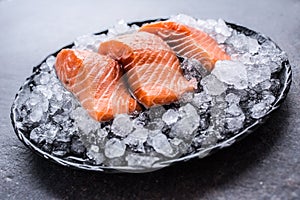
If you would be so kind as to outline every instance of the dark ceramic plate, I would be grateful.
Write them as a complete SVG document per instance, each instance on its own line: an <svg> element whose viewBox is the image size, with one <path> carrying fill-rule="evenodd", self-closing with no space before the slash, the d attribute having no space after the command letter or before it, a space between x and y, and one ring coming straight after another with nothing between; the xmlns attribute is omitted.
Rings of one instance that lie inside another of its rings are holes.
<svg viewBox="0 0 300 200"><path fill-rule="evenodd" d="M122 167L108 167L84 163L82 158L70 157L62 158L54 156L42 150L30 141L28 137L29 133L24 132L24 131L17 128L16 124L18 116L17 115L15 101L12 106L11 111L11 118L14 129L19 139L29 148L35 153L45 158L61 165L78 169L97 171L108 172L129 172L138 173L142 172L153 171L170 165L179 162L186 161L193 158L202 158L212 154L218 150L231 145L236 142L240 140L255 130L259 126L266 122L267 118L282 104L289 90L291 82L292 76L291 67L288 60L284 60L281 64L283 69L279 72L279 76L281 87L278 95L270 110L261 118L254 121L250 125L246 126L238 133L232 136L230 136L219 142L213 146L193 152L193 153L184 155L179 158L173 159L166 161L161 162L148 169L142 168L144 169L126 166ZM244 27L230 23L226 24L233 29L246 35L256 39L261 44L271 39L261 34ZM39 71L42 63L43 63L47 60L45 59L40 64L33 68L33 73L27 80L25 84L32 80L33 78ZM129 23L129 25L136 25L140 26L146 23L157 21L162 21L166 19L156 19L154 20L150 20L138 22ZM94 34L97 35L109 32L107 30ZM62 48L70 48L75 44L73 43ZM60 49L58 51L48 56L56 56ZM20 91L24 88L22 86L16 96L17 97Z"/></svg>

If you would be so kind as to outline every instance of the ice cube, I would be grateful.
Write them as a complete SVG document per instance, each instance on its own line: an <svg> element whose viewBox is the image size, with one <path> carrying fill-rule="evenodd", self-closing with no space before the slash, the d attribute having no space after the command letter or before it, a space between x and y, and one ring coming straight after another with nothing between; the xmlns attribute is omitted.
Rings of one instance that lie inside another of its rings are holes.
<svg viewBox="0 0 300 200"><path fill-rule="evenodd" d="M175 123L171 129L170 134L170 136L179 138L181 139L190 140L194 135L195 130L198 128L200 119L199 114L198 116L197 111L191 104L187 104L179 109L179 111L181 119Z"/></svg>
<svg viewBox="0 0 300 200"><path fill-rule="evenodd" d="M197 20L196 22L195 18L192 17L184 14L177 14L179 15L171 16L172 17L168 20L170 21L177 22L190 26L195 26L197 24Z"/></svg>
<svg viewBox="0 0 300 200"><path fill-rule="evenodd" d="M226 128L231 131L236 131L242 128L244 123L245 117L245 116L242 110L239 106L239 97L237 97L237 96L233 94L228 97L228 95L226 96L227 98L226 100L230 99L231 101L231 103L229 103L229 107L225 109L226 115Z"/></svg>
<svg viewBox="0 0 300 200"><path fill-rule="evenodd" d="M226 125L227 129L230 129L228 130L235 132L233 131L241 130L239 129L243 128L244 120L245 120L245 116L246 115L242 114L236 117L232 117L226 118Z"/></svg>
<svg viewBox="0 0 300 200"><path fill-rule="evenodd" d="M259 103L258 103L254 105L253 106L250 110L251 114L251 117L255 119L258 119L264 116L265 116L266 112L267 114L268 108L265 102L261 102Z"/></svg>
<svg viewBox="0 0 300 200"><path fill-rule="evenodd" d="M183 154L187 153L187 151L190 146L187 142L186 144L183 140L176 138L174 138L170 140L170 142L171 146L175 149L174 151L174 155L177 154Z"/></svg>
<svg viewBox="0 0 300 200"><path fill-rule="evenodd" d="M123 156L125 152L126 146L124 142L125 141L120 140L116 138L111 138L113 139L108 140L105 145L105 151L104 149L105 156L109 158L113 158Z"/></svg>
<svg viewBox="0 0 300 200"><path fill-rule="evenodd" d="M197 93L195 94L192 102L193 104L194 105L198 107L199 107L204 103L208 103L212 101L212 97L204 92L200 92L202 93Z"/></svg>
<svg viewBox="0 0 300 200"><path fill-rule="evenodd" d="M114 36L122 34L129 33L134 30L132 29L131 29L123 19L121 20L120 20L111 28L109 28L108 33L109 36Z"/></svg>
<svg viewBox="0 0 300 200"><path fill-rule="evenodd" d="M281 70L282 66L282 64L278 64L274 62L271 62L267 65L270 67L271 73L273 73Z"/></svg>
<svg viewBox="0 0 300 200"><path fill-rule="evenodd" d="M276 71L280 70L282 66L282 62L288 60L288 58L286 52L282 51L281 52L277 52L272 55L271 58L272 62L276 63L278 65L278 69Z"/></svg>
<svg viewBox="0 0 300 200"><path fill-rule="evenodd" d="M41 141L42 137L43 131L40 127L38 127L34 128L30 133L30 136L29 136L31 140L35 142L35 143L39 143Z"/></svg>
<svg viewBox="0 0 300 200"><path fill-rule="evenodd" d="M128 163L128 166L139 167L143 167L150 168L153 164L159 160L160 160L159 157L155 156L144 156L137 154L128 154L125 159Z"/></svg>
<svg viewBox="0 0 300 200"><path fill-rule="evenodd" d="M218 136L217 138L216 133L215 131L207 131L203 133L204 134L199 137L196 137L193 141L195 145L203 148L207 148L211 146L216 144L218 140Z"/></svg>
<svg viewBox="0 0 300 200"><path fill-rule="evenodd" d="M125 137L133 130L133 123L130 118L129 115L125 114L118 114L114 119L112 124L111 129L114 134L118 136Z"/></svg>
<svg viewBox="0 0 300 200"><path fill-rule="evenodd" d="M162 119L167 125L169 125L173 124L177 121L179 116L178 112L173 109L169 109L168 111L163 114Z"/></svg>
<svg viewBox="0 0 300 200"><path fill-rule="evenodd" d="M184 59L184 60L181 65L182 70L183 68L185 78L188 80L191 80L192 78L196 78L198 82L204 76L208 75L208 72L206 68L202 66L202 65L198 60L194 59Z"/></svg>
<svg viewBox="0 0 300 200"><path fill-rule="evenodd" d="M228 39L227 42L229 44L233 45L234 48L241 53L244 53L248 51L248 37L243 34L241 34L234 32L233 36Z"/></svg>
<svg viewBox="0 0 300 200"><path fill-rule="evenodd" d="M263 90L269 90L271 88L272 84L270 80L266 80L264 81L259 84L262 91Z"/></svg>
<svg viewBox="0 0 300 200"><path fill-rule="evenodd" d="M50 69L52 69L56 60L57 59L53 56L49 56L46 60L46 64L48 65Z"/></svg>
<svg viewBox="0 0 300 200"><path fill-rule="evenodd" d="M51 89L49 88L47 87L49 86L43 85L39 85L36 87L36 91L40 93L48 99L49 99L51 98L53 94Z"/></svg>
<svg viewBox="0 0 300 200"><path fill-rule="evenodd" d="M144 112L142 112L134 119L133 120L133 127L136 128L141 128L145 126L148 122L149 121L149 117L148 113Z"/></svg>
<svg viewBox="0 0 300 200"><path fill-rule="evenodd" d="M49 143L53 143L54 140L56 140L56 138L60 130L58 129L60 128L54 125L49 124L48 127L46 127L44 131L43 136L44 137L46 142Z"/></svg>
<svg viewBox="0 0 300 200"><path fill-rule="evenodd" d="M215 35L215 31L214 29L217 24L217 21L213 19L203 20L199 19L198 18L197 23L195 27L196 27L203 31L207 33L211 36Z"/></svg>
<svg viewBox="0 0 300 200"><path fill-rule="evenodd" d="M211 74L205 77L201 80L201 84L203 87L203 89L207 94L212 95L219 95L226 91L227 87L224 83L219 80L216 76Z"/></svg>
<svg viewBox="0 0 300 200"><path fill-rule="evenodd" d="M157 118L161 118L161 117L164 113L166 110L163 106L154 106L156 107L151 107L148 112L148 113L150 120Z"/></svg>
<svg viewBox="0 0 300 200"><path fill-rule="evenodd" d="M276 99L270 92L266 91L262 93L262 102L266 103L266 105L271 105Z"/></svg>
<svg viewBox="0 0 300 200"><path fill-rule="evenodd" d="M220 19L219 19L214 29L217 34L216 37L218 43L221 44L219 43L224 43L229 36L231 36L232 29L229 28L226 24L224 20Z"/></svg>
<svg viewBox="0 0 300 200"><path fill-rule="evenodd" d="M253 87L258 84L266 80L269 80L271 76L271 71L269 67L264 65L251 65L247 66L248 81L251 86Z"/></svg>
<svg viewBox="0 0 300 200"><path fill-rule="evenodd" d="M225 112L231 116L238 116L242 114L243 113L240 107L236 104L232 104L227 108L226 107Z"/></svg>
<svg viewBox="0 0 300 200"><path fill-rule="evenodd" d="M150 130L161 130L164 126L164 121L160 118L155 118L155 119L151 121L147 124L146 128Z"/></svg>
<svg viewBox="0 0 300 200"><path fill-rule="evenodd" d="M32 96L32 97L28 99L26 103L28 106L29 107L33 107L39 103L40 102L40 98L37 96Z"/></svg>
<svg viewBox="0 0 300 200"><path fill-rule="evenodd" d="M179 103L184 104L192 101L194 96L195 95L191 92L187 92L183 94L182 94L179 100Z"/></svg>
<svg viewBox="0 0 300 200"><path fill-rule="evenodd" d="M246 64L252 65L256 63L254 62L256 62L254 58L256 56L251 55L251 54L247 52L245 53L244 53L240 55L239 54L235 60L242 62L242 63L248 65Z"/></svg>
<svg viewBox="0 0 300 200"><path fill-rule="evenodd" d="M39 77L39 82L43 85L45 85L49 82L50 78L48 73L41 73Z"/></svg>
<svg viewBox="0 0 300 200"><path fill-rule="evenodd" d="M86 150L85 145L84 147L83 142L78 139L73 139L71 145L71 152L75 154L75 155L79 155L83 154Z"/></svg>
<svg viewBox="0 0 300 200"><path fill-rule="evenodd" d="M173 127L171 128L170 135L171 137L175 137L186 140L190 140L194 135L194 131L198 128L199 124L193 123L188 119L190 118L184 118L175 123Z"/></svg>
<svg viewBox="0 0 300 200"><path fill-rule="evenodd" d="M87 135L90 133L95 132L100 128L100 123L94 120L90 117L85 109L81 107L78 107L70 113L72 119L74 119L74 122L78 127L81 131L82 134Z"/></svg>
<svg viewBox="0 0 300 200"><path fill-rule="evenodd" d="M104 153L99 152L99 149L97 148L98 147L93 145L87 152L86 155L91 159L95 161L95 164L99 165L103 163L105 159L104 155L102 154Z"/></svg>
<svg viewBox="0 0 300 200"><path fill-rule="evenodd" d="M140 129L137 129L128 135L124 140L125 144L129 145L134 151L143 152L145 152L144 148L144 144L147 140L149 132L148 130L143 128L138 128Z"/></svg>
<svg viewBox="0 0 300 200"><path fill-rule="evenodd" d="M44 114L42 109L40 107L36 106L36 107L32 109L30 114L29 117L30 121L33 122L38 122L42 120L43 114Z"/></svg>
<svg viewBox="0 0 300 200"><path fill-rule="evenodd" d="M71 129L67 129L66 127L63 128L68 130L65 131L61 130L57 132L56 136L55 137L56 141L63 142L69 142L71 141L71 137L73 133L72 134Z"/></svg>
<svg viewBox="0 0 300 200"><path fill-rule="evenodd" d="M218 19L218 22L215 28L216 33L219 33L223 35L228 37L231 36L232 29L228 27L223 19Z"/></svg>
<svg viewBox="0 0 300 200"><path fill-rule="evenodd" d="M42 63L40 67L41 70L45 72L46 72L50 71L52 67L50 68L46 63Z"/></svg>
<svg viewBox="0 0 300 200"><path fill-rule="evenodd" d="M191 106L193 105L189 103L179 108L179 113L181 118L189 118L193 119L194 122L196 119L196 122L199 118L199 114L198 116L197 111L194 106Z"/></svg>
<svg viewBox="0 0 300 200"><path fill-rule="evenodd" d="M260 47L260 45L259 45L257 40L249 37L248 39L248 43L249 53L253 54L252 55L258 52L258 51Z"/></svg>
<svg viewBox="0 0 300 200"><path fill-rule="evenodd" d="M106 131L103 129L98 129L96 133L97 143L102 143L107 136L108 135L107 131Z"/></svg>
<svg viewBox="0 0 300 200"><path fill-rule="evenodd" d="M233 93L230 93L226 95L225 100L230 104L238 104L240 101L240 97Z"/></svg>
<svg viewBox="0 0 300 200"><path fill-rule="evenodd" d="M244 89L248 87L248 82L246 66L245 65L241 63L236 61L227 60L221 61L221 60L216 62L215 67L212 72L212 74L216 76L219 80L225 83L232 85L237 89Z"/></svg>
<svg viewBox="0 0 300 200"><path fill-rule="evenodd" d="M97 36L93 35L82 35L84 36L80 36L75 39L74 42L76 49L90 50L96 52L97 52L98 47L98 43L96 43L97 39L96 41Z"/></svg>
<svg viewBox="0 0 300 200"><path fill-rule="evenodd" d="M163 133L159 133L151 137L152 143L151 141L152 146L156 152L161 154L167 157L173 157L174 155L173 149L172 148L170 144L166 135L162 134Z"/></svg>
<svg viewBox="0 0 300 200"><path fill-rule="evenodd" d="M53 155L57 157L61 157L65 156L68 152L67 149L57 149L53 148L52 153Z"/></svg>

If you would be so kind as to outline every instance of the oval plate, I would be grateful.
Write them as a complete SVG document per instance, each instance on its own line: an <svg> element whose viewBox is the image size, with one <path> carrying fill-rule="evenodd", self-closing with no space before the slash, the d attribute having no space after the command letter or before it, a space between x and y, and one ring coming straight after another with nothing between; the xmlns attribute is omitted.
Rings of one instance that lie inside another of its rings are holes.
<svg viewBox="0 0 300 200"><path fill-rule="evenodd" d="M178 158L165 161L159 163L150 168L138 168L126 166L122 167L108 167L90 164L87 164L83 159L74 157L61 158L52 155L42 150L29 140L29 133L27 133L17 127L17 119L18 115L16 111L16 103L14 102L11 109L11 118L13 127L19 139L30 149L35 153L44 158L52 161L61 165L78 169L106 172L130 172L139 173L152 171L163 168L175 163L189 160L193 158L202 158L210 155L220 149L227 147L240 140L255 130L259 126L265 122L269 115L279 107L285 99L290 87L292 76L291 67L288 60L284 60L282 63L282 69L279 75L282 87L278 96L271 108L262 118L256 120L250 125L241 130L239 133L229 137L213 146L199 150L190 154L187 154ZM268 40L271 41L271 39L261 34L242 26L230 23L225 23L231 28L246 35L256 39L261 44ZM40 71L41 64L45 62L48 57L40 63L40 64L33 68L33 73L26 81L24 85L32 80L35 75ZM130 23L127 25L135 25L140 26L146 23L150 23L156 21L163 21L167 19L156 19ZM61 49L70 48L75 45L72 43L60 49L56 52L48 56L56 56ZM94 34L96 35L105 34L109 31L107 30L100 32ZM23 87L21 87L16 95L15 99L17 98L19 93L22 91Z"/></svg>

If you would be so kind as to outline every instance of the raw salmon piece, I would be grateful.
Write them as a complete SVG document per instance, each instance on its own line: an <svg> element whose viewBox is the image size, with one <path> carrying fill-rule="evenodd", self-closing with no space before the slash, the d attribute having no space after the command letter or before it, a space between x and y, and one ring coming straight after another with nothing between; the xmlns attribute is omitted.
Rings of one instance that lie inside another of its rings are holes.
<svg viewBox="0 0 300 200"><path fill-rule="evenodd" d="M141 103L146 107L157 105L167 104L176 101L183 93L194 90L195 86L194 80L188 82L183 76L178 59L172 49L160 38L156 35L144 32L136 32L138 33L129 34L120 36L108 41L101 43L98 51L100 54L107 55L121 63L123 67L131 89L134 95L138 100Z"/></svg>
<svg viewBox="0 0 300 200"><path fill-rule="evenodd" d="M139 31L149 32L150 33L155 34L162 38L177 54L184 57L191 58L198 60L206 69L210 71L213 69L214 65L217 60L230 60L230 56L223 50L219 47L217 42L211 37L206 33L199 30L195 28L191 27L175 22L164 21L143 25Z"/></svg>
<svg viewBox="0 0 300 200"><path fill-rule="evenodd" d="M57 56L55 66L57 75L66 89L73 93L77 97L81 104L88 112L92 117L98 121L105 121L113 119L114 115L122 113L130 113L140 108L136 100L131 97L127 89L122 76L123 74L118 63L109 57L92 52L83 50L63 49Z"/></svg>

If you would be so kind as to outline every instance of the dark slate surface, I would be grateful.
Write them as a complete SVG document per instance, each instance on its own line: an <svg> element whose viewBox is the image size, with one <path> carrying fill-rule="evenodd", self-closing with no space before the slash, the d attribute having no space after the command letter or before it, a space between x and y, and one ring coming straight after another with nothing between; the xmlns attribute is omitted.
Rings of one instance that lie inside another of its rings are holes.
<svg viewBox="0 0 300 200"><path fill-rule="evenodd" d="M47 0L43 1L26 0L0 0L0 65L1 69L0 82L0 199L221 199L300 199L300 68L300 0L236 1L230 0L206 1L189 0L173 3L169 1L135 1L131 0L126 2L110 0L105 2L93 1L66 0L62 1ZM146 174L104 174L73 170L53 164L35 155L18 140L12 128L9 117L10 109L15 94L24 81L31 73L32 67L36 65L50 53L70 42L77 36L98 31L105 29L122 18L128 21L144 20L150 18L164 17L179 13L185 13L200 18L221 18L234 23L240 24L270 36L283 49L288 53L293 68L293 81L289 95L281 108L272 115L265 125L242 141L207 158L184 163L155 172Z"/></svg>

